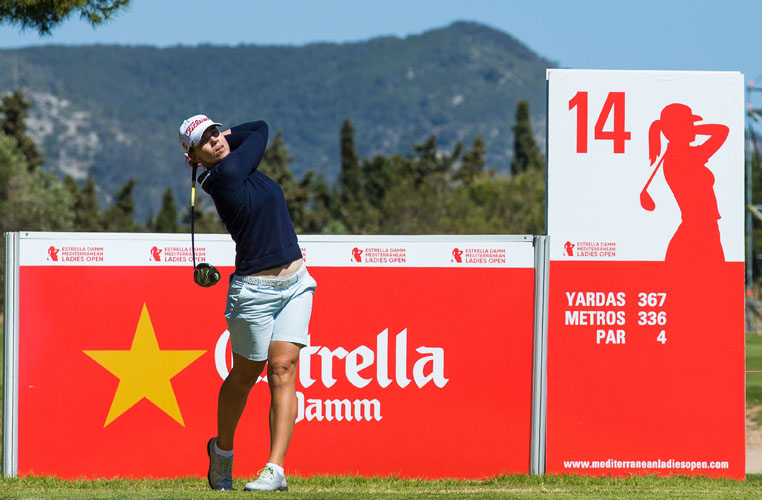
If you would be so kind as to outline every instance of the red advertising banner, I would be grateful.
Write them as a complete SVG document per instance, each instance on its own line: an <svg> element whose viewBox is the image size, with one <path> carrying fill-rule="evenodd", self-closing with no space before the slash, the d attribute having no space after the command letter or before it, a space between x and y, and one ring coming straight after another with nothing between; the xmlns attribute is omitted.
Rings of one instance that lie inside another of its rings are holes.
<svg viewBox="0 0 762 500"><path fill-rule="evenodd" d="M688 475L745 478L744 286L743 241L743 76L733 73L549 70L548 201L548 231L551 236L548 311L546 472L553 473L626 476L631 474Z"/></svg>
<svg viewBox="0 0 762 500"><path fill-rule="evenodd" d="M341 474L474 478L529 471L534 285L534 271L523 256L533 245L528 244L441 243L423 248L433 263L441 253L441 267L411 266L419 260L416 244L343 243L338 256L345 266L320 266L322 254L332 253L323 246L304 246L310 271L318 283L310 329L310 345L301 351L298 386L299 414L286 465L290 475ZM19 266L18 473L75 478L204 476L207 468L206 441L215 433L217 392L231 362L224 317L226 283L207 289L194 286L189 265L108 265L109 244L53 245L44 242L38 251L49 260L48 246L84 259L95 246L106 259L91 266L48 261L40 265ZM267 459L269 391L262 380L253 389L236 437L236 477L253 476ZM395 266L349 265L359 249L381 258L396 258ZM170 244L152 246L171 253L182 254ZM219 266L224 277L233 268ZM156 254L148 246L144 256Z"/></svg>

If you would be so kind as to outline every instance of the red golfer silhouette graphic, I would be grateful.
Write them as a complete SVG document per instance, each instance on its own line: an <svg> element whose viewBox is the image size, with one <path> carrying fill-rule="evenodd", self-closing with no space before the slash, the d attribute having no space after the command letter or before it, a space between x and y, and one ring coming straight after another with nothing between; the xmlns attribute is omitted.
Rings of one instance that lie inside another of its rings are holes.
<svg viewBox="0 0 762 500"><path fill-rule="evenodd" d="M362 262L361 256L363 252L363 251L358 248L354 247L356 248L353 248L352 253L353 257L356 262Z"/></svg>
<svg viewBox="0 0 762 500"><path fill-rule="evenodd" d="M57 249L53 246L50 246L48 250L49 260L56 261L58 261L58 255L59 249Z"/></svg>
<svg viewBox="0 0 762 500"><path fill-rule="evenodd" d="M455 248L452 252L453 257L454 261L458 263L462 263L462 257L463 251L458 249L459 248Z"/></svg>
<svg viewBox="0 0 762 500"><path fill-rule="evenodd" d="M162 250L155 246L151 248L151 257L152 257L154 261L160 261L161 259L160 257Z"/></svg>
<svg viewBox="0 0 762 500"><path fill-rule="evenodd" d="M565 255L569 256L573 256L573 250L575 246L574 244L568 241L564 244Z"/></svg>
<svg viewBox="0 0 762 500"><path fill-rule="evenodd" d="M652 211L656 205L646 190L659 168L663 163L665 179L681 211L681 223L672 238L667 249L665 260L672 262L692 257L707 262L724 262L724 254L721 242L718 221L720 217L714 189L714 174L705 166L710 158L721 148L728 136L729 128L723 124L695 123L704 119L700 116L695 115L689 106L677 103L667 105L661 112L660 119L653 122L649 129L649 162L652 166L661 152L661 135L669 141L666 149L641 193L641 204L644 209ZM699 145L692 145L699 135L708 137Z"/></svg>

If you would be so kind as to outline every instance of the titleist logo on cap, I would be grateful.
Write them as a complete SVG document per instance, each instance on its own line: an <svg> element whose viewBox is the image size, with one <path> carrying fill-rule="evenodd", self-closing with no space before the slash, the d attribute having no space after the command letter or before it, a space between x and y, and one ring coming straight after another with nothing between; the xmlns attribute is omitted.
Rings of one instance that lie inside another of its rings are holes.
<svg viewBox="0 0 762 500"><path fill-rule="evenodd" d="M185 133L186 135L190 136L197 126L205 122L211 120L207 117L204 118L199 120L194 121L186 128Z"/></svg>

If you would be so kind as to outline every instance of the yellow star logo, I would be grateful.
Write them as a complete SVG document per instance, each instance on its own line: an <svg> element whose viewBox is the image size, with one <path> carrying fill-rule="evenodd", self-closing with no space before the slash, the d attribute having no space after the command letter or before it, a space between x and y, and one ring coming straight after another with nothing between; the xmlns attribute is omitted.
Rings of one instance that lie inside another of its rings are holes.
<svg viewBox="0 0 762 500"><path fill-rule="evenodd" d="M145 397L183 426L184 422L170 380L203 354L205 350L160 350L149 315L146 304L144 304L130 350L88 350L82 351L120 380L104 425L107 426Z"/></svg>

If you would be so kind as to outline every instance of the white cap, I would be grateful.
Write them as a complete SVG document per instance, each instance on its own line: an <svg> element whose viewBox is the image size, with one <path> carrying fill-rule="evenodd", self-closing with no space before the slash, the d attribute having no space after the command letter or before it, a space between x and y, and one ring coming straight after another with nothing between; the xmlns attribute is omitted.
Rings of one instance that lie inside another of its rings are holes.
<svg viewBox="0 0 762 500"><path fill-rule="evenodd" d="M222 124L213 121L205 115L201 114L197 114L185 120L180 127L179 132L179 137L183 147L186 152L192 147L198 144L204 132L211 126L222 126Z"/></svg>

